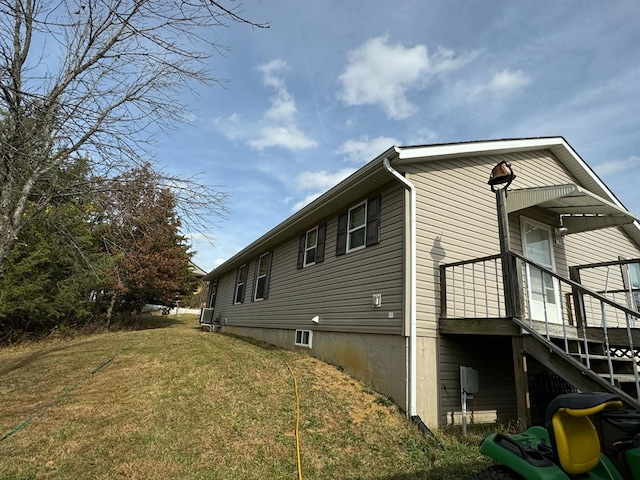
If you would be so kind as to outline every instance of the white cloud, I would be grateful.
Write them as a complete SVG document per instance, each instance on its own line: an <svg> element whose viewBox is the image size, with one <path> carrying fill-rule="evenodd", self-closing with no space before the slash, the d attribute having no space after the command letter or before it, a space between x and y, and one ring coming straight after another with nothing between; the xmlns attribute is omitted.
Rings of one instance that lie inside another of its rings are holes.
<svg viewBox="0 0 640 480"><path fill-rule="evenodd" d="M271 103L271 107L265 114L265 118L279 122L289 123L294 121L295 114L297 113L297 108L295 104L295 101L289 92L284 89L280 89L275 95L270 98Z"/></svg>
<svg viewBox="0 0 640 480"><path fill-rule="evenodd" d="M228 139L244 141L249 147L259 150L272 147L279 147L291 150L300 150L318 147L317 142L305 134L298 125L296 117L298 112L294 97L288 90L282 74L288 70L287 64L281 60L274 60L258 67L263 76L263 85L276 90L269 99L271 106L265 112L261 120L257 121L246 121L237 112L225 118L215 118L214 125L223 132Z"/></svg>
<svg viewBox="0 0 640 480"><path fill-rule="evenodd" d="M417 112L417 107L408 100L407 95L410 90L423 88L428 80L434 75L447 73L457 69L474 58L477 54L473 53L457 58L451 50L439 49L430 57L425 45L406 47L400 44L392 44L386 36L381 36L369 40L348 54L348 65L339 78L342 87L337 96L348 106L369 105L380 105L391 119L405 119Z"/></svg>
<svg viewBox="0 0 640 480"><path fill-rule="evenodd" d="M212 265L212 269L214 269L223 264L227 259L223 258L217 258L213 260Z"/></svg>
<svg viewBox="0 0 640 480"><path fill-rule="evenodd" d="M236 113L234 113L226 117L218 117L213 120L213 124L230 140L241 139L246 133L246 131L242 124L242 116Z"/></svg>
<svg viewBox="0 0 640 480"><path fill-rule="evenodd" d="M356 171L356 169L346 168L333 173L325 171L309 172L301 172L296 178L297 185L303 189L310 189L327 190L340 182Z"/></svg>
<svg viewBox="0 0 640 480"><path fill-rule="evenodd" d="M300 130L296 122L297 109L294 98L287 89L285 81L281 74L288 69L287 64L281 60L274 60L258 67L263 74L263 85L276 89L275 94L270 97L271 107L264 113L264 120L267 124L257 129L257 137L247 142L251 148L260 150L270 147L280 147L293 150L299 150L317 147L317 143Z"/></svg>
<svg viewBox="0 0 640 480"><path fill-rule="evenodd" d="M292 206L292 211L295 212L301 209L305 206L309 204L317 198L321 196L323 192L319 191L309 195L302 200L296 203Z"/></svg>
<svg viewBox="0 0 640 480"><path fill-rule="evenodd" d="M292 210L296 211L310 203L332 187L336 185L343 180L356 171L356 169L346 168L333 173L325 171L307 172L300 173L296 178L296 185L300 188L306 190L314 190L302 200L293 205Z"/></svg>
<svg viewBox="0 0 640 480"><path fill-rule="evenodd" d="M358 140L349 140L343 143L336 152L345 155L348 161L362 163L368 162L392 146L399 144L398 140L392 137L385 137L381 136L370 139L367 135Z"/></svg>
<svg viewBox="0 0 640 480"><path fill-rule="evenodd" d="M267 126L260 129L258 139L248 141L249 146L255 149L261 150L270 147L280 147L292 150L297 150L313 148L319 145L315 141L306 136L296 125L285 125L279 126Z"/></svg>
<svg viewBox="0 0 640 480"><path fill-rule="evenodd" d="M508 68L494 74L488 82L483 84L467 85L463 82L459 82L457 86L462 91L464 96L470 100L483 96L502 97L507 96L523 88L529 84L532 80L521 70L517 70L513 71Z"/></svg>
<svg viewBox="0 0 640 480"><path fill-rule="evenodd" d="M261 65L257 67L263 74L263 83L265 86L272 87L277 89L284 88L284 81L280 74L289 69L288 65L282 60L277 59Z"/></svg>
<svg viewBox="0 0 640 480"><path fill-rule="evenodd" d="M437 132L434 131L427 128L419 128L415 136L410 140L410 144L415 145L423 145L432 144L438 141L439 136Z"/></svg>
<svg viewBox="0 0 640 480"><path fill-rule="evenodd" d="M623 160L615 160L598 164L594 168L598 175L609 176L623 171L627 171L634 168L640 168L640 157L632 156L628 158Z"/></svg>

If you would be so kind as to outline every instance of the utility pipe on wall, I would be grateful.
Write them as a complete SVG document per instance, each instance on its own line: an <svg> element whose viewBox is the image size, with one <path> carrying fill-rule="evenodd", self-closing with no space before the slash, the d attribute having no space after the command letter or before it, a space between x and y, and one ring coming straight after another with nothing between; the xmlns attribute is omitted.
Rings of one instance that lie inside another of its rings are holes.
<svg viewBox="0 0 640 480"><path fill-rule="evenodd" d="M386 156L383 160L383 164L386 169L403 184L410 194L410 210L409 214L410 222L410 243L409 247L410 263L410 278L409 335L409 401L408 409L410 418L417 416L417 394L416 390L417 382L417 375L416 371L417 363L417 351L416 314L417 310L416 305L417 284L416 275L417 271L416 256L416 191L415 186L397 171L391 167L389 159Z"/></svg>

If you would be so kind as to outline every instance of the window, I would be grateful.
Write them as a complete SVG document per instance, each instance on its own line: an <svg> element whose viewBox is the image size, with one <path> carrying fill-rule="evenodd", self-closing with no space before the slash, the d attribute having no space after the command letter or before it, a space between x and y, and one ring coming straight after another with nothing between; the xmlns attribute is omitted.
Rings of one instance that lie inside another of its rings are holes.
<svg viewBox="0 0 640 480"><path fill-rule="evenodd" d="M640 264L638 263L628 264L629 272L630 284L633 300L634 305L636 310L640 312Z"/></svg>
<svg viewBox="0 0 640 480"><path fill-rule="evenodd" d="M269 252L260 256L256 263L256 274L254 283L255 287L253 300L262 300L267 298L268 294L268 287L270 271L271 256L271 252Z"/></svg>
<svg viewBox="0 0 640 480"><path fill-rule="evenodd" d="M234 298L234 304L240 304L244 302L245 287L246 283L247 275L247 264L240 266L237 273L236 286Z"/></svg>
<svg viewBox="0 0 640 480"><path fill-rule="evenodd" d="M623 285L627 294L629 307L640 312L640 263L625 263L620 265L622 273ZM628 257L619 256L618 260L629 260Z"/></svg>
<svg viewBox="0 0 640 480"><path fill-rule="evenodd" d="M318 231L316 226L315 228L311 230L306 233L305 247L304 258L304 266L307 266L315 264L316 251L317 247L317 235Z"/></svg>
<svg viewBox="0 0 640 480"><path fill-rule="evenodd" d="M296 346L303 346L311 348L312 344L312 335L314 333L310 330L296 330L295 335L295 342L294 342Z"/></svg>
<svg viewBox="0 0 640 480"><path fill-rule="evenodd" d="M218 279L216 279L211 282L210 287L210 292L208 306L210 308L214 308L215 306L217 294L218 284Z"/></svg>
<svg viewBox="0 0 640 480"><path fill-rule="evenodd" d="M369 246L379 243L380 239L380 226L381 194L350 208L338 217L338 227L336 249L337 256Z"/></svg>
<svg viewBox="0 0 640 480"><path fill-rule="evenodd" d="M300 236L299 241L297 268L299 269L321 263L324 261L324 257L326 230L326 222L325 224L319 225L313 228Z"/></svg>

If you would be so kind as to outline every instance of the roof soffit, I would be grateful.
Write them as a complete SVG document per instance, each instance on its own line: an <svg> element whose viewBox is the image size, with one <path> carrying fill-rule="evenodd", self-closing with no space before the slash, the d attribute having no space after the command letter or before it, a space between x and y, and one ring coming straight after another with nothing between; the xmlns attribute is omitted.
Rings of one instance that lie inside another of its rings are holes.
<svg viewBox="0 0 640 480"><path fill-rule="evenodd" d="M551 211L562 218L563 227L567 229L567 234L575 233L616 226L631 224L639 219L625 209L575 184L563 184L550 186L510 190L507 195L506 206L509 213L517 211L534 206L538 206Z"/></svg>

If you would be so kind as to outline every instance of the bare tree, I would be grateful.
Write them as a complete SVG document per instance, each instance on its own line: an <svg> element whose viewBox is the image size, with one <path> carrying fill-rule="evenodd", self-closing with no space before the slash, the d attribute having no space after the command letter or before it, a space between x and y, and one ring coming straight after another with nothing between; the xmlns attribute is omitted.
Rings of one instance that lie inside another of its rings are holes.
<svg viewBox="0 0 640 480"><path fill-rule="evenodd" d="M236 22L258 28L267 27L244 19L240 5L230 0L231 8L221 1L205 0L0 0L0 276L21 229L47 208L55 199L87 192L86 177L75 182L56 182L57 176L81 157L89 160L93 174L91 188L100 188L100 181L148 160L153 132L174 127L186 117L177 95L190 87L216 82L208 73L205 61L224 47L211 40L214 30ZM186 200L187 213L202 213L203 208L211 213L223 206L224 195L193 183L193 179L168 178L166 182L175 189L179 200Z"/></svg>

